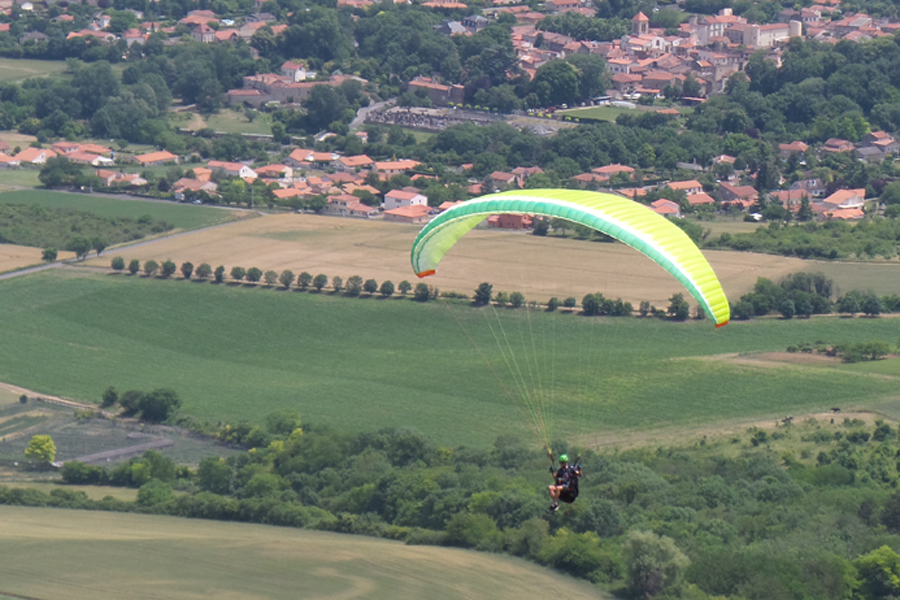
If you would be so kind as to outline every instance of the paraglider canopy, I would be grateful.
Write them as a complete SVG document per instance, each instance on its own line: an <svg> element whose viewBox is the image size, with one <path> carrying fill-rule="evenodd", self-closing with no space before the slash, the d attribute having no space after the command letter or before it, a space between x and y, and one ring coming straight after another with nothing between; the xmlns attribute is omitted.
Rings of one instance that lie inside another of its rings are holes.
<svg viewBox="0 0 900 600"><path fill-rule="evenodd" d="M428 223L419 233L412 247L411 260L414 271L420 278L434 274L440 259L462 236L492 214L525 214L559 218L578 223L606 234L639 251L661 266L681 283L718 327L727 324L730 318L729 304L715 273L697 246L678 226L643 205L618 195L578 190L537 189L510 191L484 196L453 206Z"/></svg>

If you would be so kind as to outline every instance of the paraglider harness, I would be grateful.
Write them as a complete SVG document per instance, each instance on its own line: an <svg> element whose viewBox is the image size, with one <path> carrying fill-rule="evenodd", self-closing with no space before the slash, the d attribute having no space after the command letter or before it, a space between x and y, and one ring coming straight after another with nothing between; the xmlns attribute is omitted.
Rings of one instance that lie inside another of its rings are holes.
<svg viewBox="0 0 900 600"><path fill-rule="evenodd" d="M550 456L551 462L550 473L555 477L555 485L565 487L560 491L559 502L573 503L579 494L579 487L578 480L581 469L579 464L580 456L576 458L574 467L571 463L558 469L554 469L553 464L553 457L551 452Z"/></svg>

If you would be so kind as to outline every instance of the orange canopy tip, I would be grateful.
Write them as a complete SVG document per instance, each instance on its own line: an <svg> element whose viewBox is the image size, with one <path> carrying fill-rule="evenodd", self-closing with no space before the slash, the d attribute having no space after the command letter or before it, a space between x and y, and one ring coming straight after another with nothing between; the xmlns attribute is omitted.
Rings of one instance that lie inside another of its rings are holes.
<svg viewBox="0 0 900 600"><path fill-rule="evenodd" d="M729 322L730 321L725 321L725 322L718 324L715 325L716 328L719 328L724 326L728 324Z"/></svg>
<svg viewBox="0 0 900 600"><path fill-rule="evenodd" d="M417 277L422 278L435 274L435 270L434 269L431 269L417 273Z"/></svg>

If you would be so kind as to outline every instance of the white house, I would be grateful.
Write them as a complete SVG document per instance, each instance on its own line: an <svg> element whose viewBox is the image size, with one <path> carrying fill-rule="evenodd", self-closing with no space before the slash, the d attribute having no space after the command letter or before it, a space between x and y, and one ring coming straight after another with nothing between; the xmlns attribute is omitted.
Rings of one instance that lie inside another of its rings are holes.
<svg viewBox="0 0 900 600"><path fill-rule="evenodd" d="M384 201L382 205L385 210L391 210L396 208L414 206L416 205L427 206L427 197L420 193L407 192L400 190L392 190L384 195Z"/></svg>

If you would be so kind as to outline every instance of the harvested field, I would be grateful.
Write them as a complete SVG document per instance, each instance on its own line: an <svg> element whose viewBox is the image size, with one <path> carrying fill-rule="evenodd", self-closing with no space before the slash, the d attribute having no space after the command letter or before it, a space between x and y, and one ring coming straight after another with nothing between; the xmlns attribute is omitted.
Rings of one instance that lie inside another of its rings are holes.
<svg viewBox="0 0 900 600"><path fill-rule="evenodd" d="M188 600L199 598L247 599L360 598L429 599L438 600L466 598L525 600L545 597L547 589L572 600L608 597L588 583L569 578L520 559L456 549L425 546L407 546L399 542L356 536L259 525L217 522L157 516L2 506L0 510L0 552L5 556L0 594L75 600L149 599Z"/></svg>
<svg viewBox="0 0 900 600"><path fill-rule="evenodd" d="M353 275L396 282L406 279L416 283L409 264L409 250L420 226L301 214L281 214L241 222L172 239L160 240L114 253L127 259L188 261L197 264L252 267L268 270L319 273L346 278ZM653 262L624 245L555 238L543 238L524 233L484 229L471 232L447 254L436 275L424 280L441 290L471 294L480 281L492 282L495 291L520 291L528 298L544 302L552 296L581 298L588 293L600 291L609 297L619 297L636 303L644 299L663 307L672 294L683 292L678 283ZM730 298L735 299L750 290L760 275L775 280L797 271L825 271L841 289L871 289L881 294L900 293L900 263L832 263L739 252L711 251L706 253ZM109 266L109 257L88 261L93 266Z"/></svg>
<svg viewBox="0 0 900 600"><path fill-rule="evenodd" d="M42 249L30 247L7 244L0 244L0 273L20 269L29 266L41 264ZM72 252L59 251L58 256L59 260L71 258L75 256Z"/></svg>

